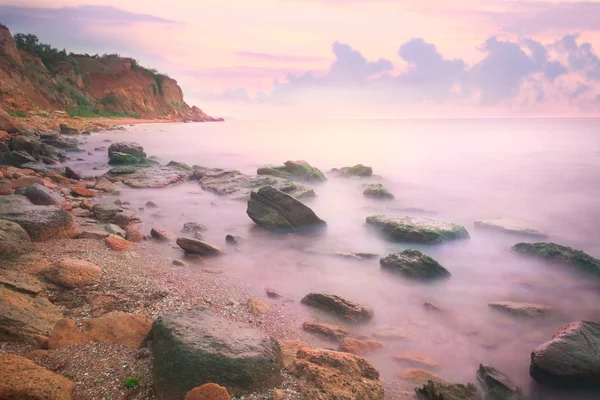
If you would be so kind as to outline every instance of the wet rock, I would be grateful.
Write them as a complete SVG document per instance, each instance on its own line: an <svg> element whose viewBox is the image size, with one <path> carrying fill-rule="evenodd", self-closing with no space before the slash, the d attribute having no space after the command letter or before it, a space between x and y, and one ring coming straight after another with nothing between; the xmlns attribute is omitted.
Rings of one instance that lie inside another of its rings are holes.
<svg viewBox="0 0 600 400"><path fill-rule="evenodd" d="M144 235L136 228L132 226L130 226L126 228L126 239L131 242L142 242L144 239Z"/></svg>
<svg viewBox="0 0 600 400"><path fill-rule="evenodd" d="M303 298L301 302L303 304L329 312L348 320L357 322L370 320L373 316L373 311L369 308L365 306L345 299L337 295L318 293L310 293Z"/></svg>
<svg viewBox="0 0 600 400"><path fill-rule="evenodd" d="M340 340L349 335L350 333L346 328L340 325L331 324L314 322L307 322L309 321L303 323L303 329L307 332L317 334L329 338L329 339Z"/></svg>
<svg viewBox="0 0 600 400"><path fill-rule="evenodd" d="M106 232L110 234L119 236L123 238L126 238L126 233L122 228L117 225L113 224L106 224L104 228Z"/></svg>
<svg viewBox="0 0 600 400"><path fill-rule="evenodd" d="M286 161L283 166L278 166L262 167L257 170L257 175L269 175L285 179L312 182L323 182L327 180L324 174L318 169L312 166L305 161L301 160L297 161Z"/></svg>
<svg viewBox="0 0 600 400"><path fill-rule="evenodd" d="M167 165L167 166L174 167L179 169L188 171L192 171L192 168L187 165L187 164L180 162L174 161L170 161Z"/></svg>
<svg viewBox="0 0 600 400"><path fill-rule="evenodd" d="M96 192L94 191L81 186L75 185L71 187L71 194L72 194L77 197L93 198L97 196Z"/></svg>
<svg viewBox="0 0 600 400"><path fill-rule="evenodd" d="M177 260L173 260L172 263L174 266L185 267L189 266L188 265L186 262L182 260L176 259Z"/></svg>
<svg viewBox="0 0 600 400"><path fill-rule="evenodd" d="M110 236L110 233L105 231L82 231L80 232L74 236L74 239L88 239L99 240L103 240Z"/></svg>
<svg viewBox="0 0 600 400"><path fill-rule="evenodd" d="M42 241L51 239L66 238L71 237L77 233L73 218L68 212L57 206L43 206L33 205L26 197L17 195L0 196L0 219L8 220L19 224L28 234L31 239L35 241Z"/></svg>
<svg viewBox="0 0 600 400"><path fill-rule="evenodd" d="M100 178L96 183L94 186L94 189L99 190L110 193L114 193L118 192L118 190L116 186L106 178Z"/></svg>
<svg viewBox="0 0 600 400"><path fill-rule="evenodd" d="M108 175L111 180L119 181L128 186L135 188L160 188L184 181L191 176L191 172L172 167L162 166L153 166L155 167L139 168L132 169L130 173L124 174L117 173L117 171L113 169L110 170Z"/></svg>
<svg viewBox="0 0 600 400"><path fill-rule="evenodd" d="M205 225L195 222L187 222L183 224L182 232L185 233L191 233L195 234L196 233L205 231L208 229Z"/></svg>
<svg viewBox="0 0 600 400"><path fill-rule="evenodd" d="M65 124L60 124L59 126L61 135L62 134L71 135L78 135L79 133L79 131L75 128L69 126Z"/></svg>
<svg viewBox="0 0 600 400"><path fill-rule="evenodd" d="M600 274L600 260L589 255L582 251L574 249L570 247L560 245L548 242L540 243L518 243L511 248L517 252L523 254L533 256L556 263L568 265L586 273Z"/></svg>
<svg viewBox="0 0 600 400"><path fill-rule="evenodd" d="M226 388L213 383L208 383L198 387L194 388L186 394L184 400L230 400L230 397L228 393Z"/></svg>
<svg viewBox="0 0 600 400"><path fill-rule="evenodd" d="M99 267L92 263L84 260L66 259L62 259L50 268L44 271L44 276L49 280L59 285L69 288L81 287L94 284L100 276L101 270Z"/></svg>
<svg viewBox="0 0 600 400"><path fill-rule="evenodd" d="M527 222L516 219L508 218L494 218L496 219L491 219L476 221L474 224L475 227L485 229L497 231L511 234L515 234L528 236L542 238L547 237L547 234L537 229L530 226Z"/></svg>
<svg viewBox="0 0 600 400"><path fill-rule="evenodd" d="M290 369L290 374L296 377L298 386L303 399L318 400L343 399L360 399L379 400L383 399L384 393L383 385L379 382L379 372L368 362L362 358L353 354L326 350L313 350L305 347L298 350L297 359Z"/></svg>
<svg viewBox="0 0 600 400"><path fill-rule="evenodd" d="M377 229L385 236L391 240L401 242L409 242L431 244L440 243L453 240L469 238L469 234L465 228L457 224L442 222L427 218L413 217L408 216L397 218L392 218L380 215L372 216L366 218L367 224Z"/></svg>
<svg viewBox="0 0 600 400"><path fill-rule="evenodd" d="M429 371L420 369L413 368L409 368L400 371L394 374L394 376L418 386L424 385L428 383L428 381L434 382L436 384L444 385L448 385L451 383L443 378Z"/></svg>
<svg viewBox="0 0 600 400"><path fill-rule="evenodd" d="M107 222L112 221L116 214L121 213L121 208L115 205L107 204L95 204L92 208L92 212L97 219L102 222Z"/></svg>
<svg viewBox="0 0 600 400"><path fill-rule="evenodd" d="M552 307L541 304L518 302L503 301L490 303L487 305L494 309L514 316L523 317L545 317L556 313L556 310Z"/></svg>
<svg viewBox="0 0 600 400"><path fill-rule="evenodd" d="M81 151L78 147L79 144L77 140L73 138L68 138L55 136L55 137L42 138L41 141L46 144L55 148L64 150L68 152L72 152Z"/></svg>
<svg viewBox="0 0 600 400"><path fill-rule="evenodd" d="M89 210L81 209L82 208L77 208L72 210L71 209L71 214L76 217L81 217L85 218L90 217L91 213Z"/></svg>
<svg viewBox="0 0 600 400"><path fill-rule="evenodd" d="M136 164L146 158L146 154L143 150L142 146L136 143L132 142L118 142L110 145L108 149L108 155L111 163L120 164L120 163L129 164Z"/></svg>
<svg viewBox="0 0 600 400"><path fill-rule="evenodd" d="M345 167L338 169L332 169L331 172L339 174L343 176L350 177L367 177L372 176L373 172L371 166L365 166L361 164L358 164L351 167Z"/></svg>
<svg viewBox="0 0 600 400"><path fill-rule="evenodd" d="M408 278L423 280L431 280L444 278L448 278L450 274L445 268L432 258L424 254L417 250L412 249L408 249L398 253L393 253L380 260L381 267L402 275Z"/></svg>
<svg viewBox="0 0 600 400"><path fill-rule="evenodd" d="M325 223L308 207L293 197L270 186L267 186L260 189L256 192L251 192L251 197L248 203L247 212L248 216L257 224L265 228L275 230L294 230L324 227Z"/></svg>
<svg viewBox="0 0 600 400"><path fill-rule="evenodd" d="M70 179L79 180L84 180L85 178L83 174L81 172L77 171L72 168L68 166L65 169L65 176Z"/></svg>
<svg viewBox="0 0 600 400"><path fill-rule="evenodd" d="M117 225L124 229L126 229L129 225L134 224L141 223L142 221L140 217L136 214L130 211L124 211L116 214L112 217L112 221Z"/></svg>
<svg viewBox="0 0 600 400"><path fill-rule="evenodd" d="M145 204L146 207L151 208L158 208L158 205L152 201L147 201Z"/></svg>
<svg viewBox="0 0 600 400"><path fill-rule="evenodd" d="M394 357L394 360L400 363L417 367L432 368L437 368L441 365L439 363L426 354L418 352L412 351L407 351L396 354Z"/></svg>
<svg viewBox="0 0 600 400"><path fill-rule="evenodd" d="M31 240L26 231L18 224L7 220L0 220L0 259L5 260L11 259L33 251Z"/></svg>
<svg viewBox="0 0 600 400"><path fill-rule="evenodd" d="M262 301L258 299L254 298L250 298L247 303L250 313L257 317L262 315L268 312L271 308L269 305Z"/></svg>
<svg viewBox="0 0 600 400"><path fill-rule="evenodd" d="M18 189L26 187L31 185L36 184L44 185L44 182L42 178L35 176L22 176L10 182L13 189Z"/></svg>
<svg viewBox="0 0 600 400"><path fill-rule="evenodd" d="M274 289L266 288L265 291L268 297L275 298L282 298L285 297L275 290Z"/></svg>
<svg viewBox="0 0 600 400"><path fill-rule="evenodd" d="M173 238L171 234L168 231L156 228L152 228L150 233L152 237L160 241L171 241Z"/></svg>
<svg viewBox="0 0 600 400"><path fill-rule="evenodd" d="M94 342L108 342L135 349L142 347L151 331L152 322L144 316L138 314L116 313L112 313L101 317L84 322L81 331L74 320L70 319L63 319L57 322L49 337L48 348L52 350L69 346L79 343Z"/></svg>
<svg viewBox="0 0 600 400"><path fill-rule="evenodd" d="M225 238L226 242L227 243L231 245L236 246L242 243L243 241L243 239L241 237L228 234Z"/></svg>
<svg viewBox="0 0 600 400"><path fill-rule="evenodd" d="M481 400L481 397L473 384L464 385L462 384L449 384L435 383L434 381L430 381L422 385L424 387L415 389L418 400Z"/></svg>
<svg viewBox="0 0 600 400"><path fill-rule="evenodd" d="M75 384L67 378L41 367L29 359L12 354L0 354L0 375L2 378L0 381L0 398L8 400L16 399L29 400L71 400Z"/></svg>
<svg viewBox="0 0 600 400"><path fill-rule="evenodd" d="M32 204L37 205L61 205L66 202L65 198L58 193L40 184L36 183L32 185L15 190L15 194L24 196L28 198Z"/></svg>
<svg viewBox="0 0 600 400"><path fill-rule="evenodd" d="M477 374L477 378L484 390L486 400L522 400L523 398L520 389L498 370L486 364L480 364Z"/></svg>
<svg viewBox="0 0 600 400"><path fill-rule="evenodd" d="M372 340L358 340L351 338L344 338L338 347L338 351L350 353L357 355L366 355L378 350L382 349L384 347L383 343L378 341Z"/></svg>
<svg viewBox="0 0 600 400"><path fill-rule="evenodd" d="M216 246L207 242L201 241L201 240L183 237L181 237L176 240L176 244L184 250L185 252L194 254L205 255L216 255L221 254L221 250Z"/></svg>
<svg viewBox="0 0 600 400"><path fill-rule="evenodd" d="M367 186L363 192L364 196L366 197L380 199L394 199L394 195L390 192L381 184L372 184Z"/></svg>
<svg viewBox="0 0 600 400"><path fill-rule="evenodd" d="M215 383L226 387L229 393L235 395L245 391L276 387L282 382L281 369L282 364L280 348L278 342L250 325L231 321L199 311L195 310L158 317L152 327L154 364L154 384L157 398L163 400L180 399L192 388L208 383Z"/></svg>
<svg viewBox="0 0 600 400"><path fill-rule="evenodd" d="M411 334L403 328L398 326L390 325L385 325L376 329L373 335L377 339L389 341L402 340L407 340L411 339Z"/></svg>
<svg viewBox="0 0 600 400"><path fill-rule="evenodd" d="M0 158L0 164L5 165L10 165L15 167L19 167L27 163L36 163L36 159L29 154L23 151L10 151L2 154Z"/></svg>
<svg viewBox="0 0 600 400"><path fill-rule="evenodd" d="M35 297L0 286L0 341L28 341L32 342L35 335L48 335L49 331L53 328L57 321L63 318L62 312L45 298L41 297Z"/></svg>
<svg viewBox="0 0 600 400"><path fill-rule="evenodd" d="M111 235L105 239L105 242L107 246L108 247L112 250L117 251L122 251L127 250L133 247L133 243L127 240L115 235Z"/></svg>
<svg viewBox="0 0 600 400"><path fill-rule="evenodd" d="M553 336L551 340L537 347L531 354L530 375L538 383L551 386L574 387L593 386L597 388L600 384L600 323L589 321L577 321L561 327Z"/></svg>
<svg viewBox="0 0 600 400"><path fill-rule="evenodd" d="M280 346L283 360L283 366L286 368L293 364L297 358L297 353L299 349L304 347L311 348L308 344L302 341L298 340L288 339L278 341Z"/></svg>

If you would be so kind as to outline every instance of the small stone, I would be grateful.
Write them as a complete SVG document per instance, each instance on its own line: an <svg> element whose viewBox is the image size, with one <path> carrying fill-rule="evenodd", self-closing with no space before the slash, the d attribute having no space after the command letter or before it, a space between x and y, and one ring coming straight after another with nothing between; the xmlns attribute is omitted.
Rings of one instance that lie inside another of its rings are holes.
<svg viewBox="0 0 600 400"><path fill-rule="evenodd" d="M188 265L185 261L177 259L175 260L173 260L172 263L173 265L181 267L187 267Z"/></svg>
<svg viewBox="0 0 600 400"><path fill-rule="evenodd" d="M83 174L79 172L68 166L65 169L65 176L70 179L79 180L83 180L84 178Z"/></svg>
<svg viewBox="0 0 600 400"><path fill-rule="evenodd" d="M151 208L158 208L158 205L152 201L147 201L145 204L146 207Z"/></svg>
<svg viewBox="0 0 600 400"><path fill-rule="evenodd" d="M275 298L282 298L285 297L278 292L272 289L268 288L264 290L265 291L268 297Z"/></svg>
<svg viewBox="0 0 600 400"><path fill-rule="evenodd" d="M208 383L198 387L197 387L189 391L185 396L184 400L230 400L230 397L228 393L226 388L218 385L214 383Z"/></svg>
<svg viewBox="0 0 600 400"><path fill-rule="evenodd" d="M97 193L93 191L84 187L75 185L71 187L71 193L76 196L83 197L91 198L96 197Z"/></svg>
<svg viewBox="0 0 600 400"><path fill-rule="evenodd" d="M150 233L152 237L160 241L171 241L172 239L172 235L168 232L165 230L160 229L156 228L152 228Z"/></svg>
<svg viewBox="0 0 600 400"><path fill-rule="evenodd" d="M228 234L225 239L227 244L233 245L237 245L241 244L243 240L241 237Z"/></svg>
<svg viewBox="0 0 600 400"><path fill-rule="evenodd" d="M207 242L195 239L189 238L181 237L177 239L176 244L180 247L185 251L189 253L203 255L217 255L223 252L216 246Z"/></svg>
<svg viewBox="0 0 600 400"><path fill-rule="evenodd" d="M269 311L271 307L267 304L260 300L255 298L250 298L247 303L250 311L254 316L260 316L264 314Z"/></svg>
<svg viewBox="0 0 600 400"><path fill-rule="evenodd" d="M208 229L205 225L195 222L187 222L183 224L182 232L185 233L193 233L205 231Z"/></svg>
<svg viewBox="0 0 600 400"><path fill-rule="evenodd" d="M115 251L123 251L129 249L133 247L133 243L126 240L120 237L115 235L108 236L105 240L106 246Z"/></svg>
<svg viewBox="0 0 600 400"><path fill-rule="evenodd" d="M285 395L284 391L280 389L277 389L273 391L273 400L283 400L285 399Z"/></svg>
<svg viewBox="0 0 600 400"><path fill-rule="evenodd" d="M128 226L126 229L126 239L132 242L141 242L144 240L144 236L138 229L133 226Z"/></svg>

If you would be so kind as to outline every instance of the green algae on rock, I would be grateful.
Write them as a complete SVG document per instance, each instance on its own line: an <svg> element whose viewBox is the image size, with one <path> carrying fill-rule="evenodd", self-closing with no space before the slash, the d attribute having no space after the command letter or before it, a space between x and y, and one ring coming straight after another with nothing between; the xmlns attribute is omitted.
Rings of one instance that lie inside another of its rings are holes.
<svg viewBox="0 0 600 400"><path fill-rule="evenodd" d="M368 177L372 176L373 172L372 167L363 165L362 164L358 164L351 167L345 167L337 169L337 168L332 169L331 172L339 174L346 177Z"/></svg>
<svg viewBox="0 0 600 400"><path fill-rule="evenodd" d="M317 168L313 167L305 161L301 160L297 161L286 161L283 166L273 166L258 168L256 173L259 175L269 175L285 179L312 182L323 182L327 180L324 174Z"/></svg>
<svg viewBox="0 0 600 400"><path fill-rule="evenodd" d="M517 243L511 248L516 252L541 258L553 262L565 264L572 266L582 271L600 275L600 259L595 258L582 251L566 246L559 245L551 242L542 242L538 243Z"/></svg>
<svg viewBox="0 0 600 400"><path fill-rule="evenodd" d="M495 218L493 219L481 220L474 223L475 227L507 233L543 238L547 237L547 234L529 225L526 221L510 218Z"/></svg>
<svg viewBox="0 0 600 400"><path fill-rule="evenodd" d="M435 260L417 250L412 249L408 249L402 252L389 254L387 257L380 259L381 267L401 274L408 278L424 280L432 280L450 277L450 272Z"/></svg>
<svg viewBox="0 0 600 400"><path fill-rule="evenodd" d="M381 183L375 184L367 185L363 193L365 197L381 199L394 199L394 195L386 188Z"/></svg>
<svg viewBox="0 0 600 400"><path fill-rule="evenodd" d="M390 240L400 242L409 242L429 244L435 244L453 240L469 238L469 233L464 227L456 224L433 220L428 218L412 217L407 216L396 218L387 217L383 215L375 215L366 218L366 223L376 228Z"/></svg>

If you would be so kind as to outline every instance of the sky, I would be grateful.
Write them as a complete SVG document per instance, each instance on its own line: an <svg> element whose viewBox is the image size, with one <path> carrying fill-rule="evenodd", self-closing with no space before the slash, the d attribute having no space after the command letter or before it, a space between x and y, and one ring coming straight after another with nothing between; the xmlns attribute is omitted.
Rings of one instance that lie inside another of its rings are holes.
<svg viewBox="0 0 600 400"><path fill-rule="evenodd" d="M239 118L397 118L500 117L600 117L600 1L506 0L198 0L0 0L0 22L8 26L12 33L34 33L44 42L78 53L116 53L137 59L141 64L169 74L182 86L188 104L195 104L211 115Z"/></svg>

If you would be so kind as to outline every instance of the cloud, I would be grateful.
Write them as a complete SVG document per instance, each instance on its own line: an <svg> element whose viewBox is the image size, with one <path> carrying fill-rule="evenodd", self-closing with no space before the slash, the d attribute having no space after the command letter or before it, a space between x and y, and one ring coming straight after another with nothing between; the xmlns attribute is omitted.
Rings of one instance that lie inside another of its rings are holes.
<svg viewBox="0 0 600 400"><path fill-rule="evenodd" d="M577 43L578 35L576 34L565 35L565 36L554 43L554 48L567 55L569 68L574 71L582 72L587 78L594 80L600 80L600 59L596 53L595 53L591 44L587 42L579 44Z"/></svg>
<svg viewBox="0 0 600 400"><path fill-rule="evenodd" d="M266 53L250 51L235 51L234 54L241 57L246 58L259 60L281 62L300 63L308 62L323 61L324 59L323 57L311 56L297 56Z"/></svg>

